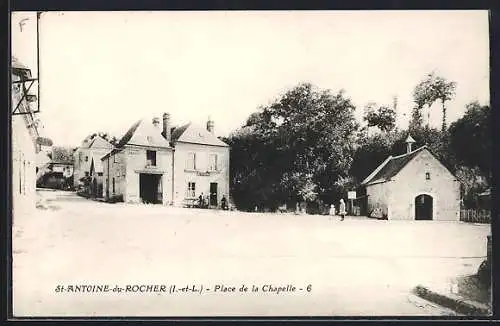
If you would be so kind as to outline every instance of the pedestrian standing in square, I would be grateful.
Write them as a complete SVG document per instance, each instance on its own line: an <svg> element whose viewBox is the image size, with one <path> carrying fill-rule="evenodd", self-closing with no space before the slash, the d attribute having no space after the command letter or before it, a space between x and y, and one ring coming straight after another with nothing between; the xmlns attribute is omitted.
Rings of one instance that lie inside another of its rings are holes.
<svg viewBox="0 0 500 326"><path fill-rule="evenodd" d="M330 216L334 216L336 212L335 207L333 204L331 204L329 210L329 214Z"/></svg>
<svg viewBox="0 0 500 326"><path fill-rule="evenodd" d="M345 203L343 199L340 199L339 210L339 214L341 217L341 219L339 220L343 221L345 217L346 213L346 207Z"/></svg>

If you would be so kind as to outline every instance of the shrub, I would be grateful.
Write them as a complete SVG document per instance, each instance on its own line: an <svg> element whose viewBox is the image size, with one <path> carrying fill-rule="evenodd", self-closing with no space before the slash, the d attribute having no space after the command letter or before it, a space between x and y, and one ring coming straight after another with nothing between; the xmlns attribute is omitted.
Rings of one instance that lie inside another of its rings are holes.
<svg viewBox="0 0 500 326"><path fill-rule="evenodd" d="M124 202L123 195L121 194L119 195L114 195L109 198L108 202L111 203Z"/></svg>

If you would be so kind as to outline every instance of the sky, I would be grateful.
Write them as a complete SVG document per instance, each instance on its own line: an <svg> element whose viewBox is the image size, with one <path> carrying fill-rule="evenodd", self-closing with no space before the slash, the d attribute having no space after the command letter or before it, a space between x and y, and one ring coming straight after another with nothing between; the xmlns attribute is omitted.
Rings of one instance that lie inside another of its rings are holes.
<svg viewBox="0 0 500 326"><path fill-rule="evenodd" d="M249 115L301 82L309 82L322 89L343 90L356 106L356 118L361 119L364 106L370 102L392 106L394 96L398 97L398 127L407 127L411 109L413 87L431 71L457 83L456 98L448 104L447 116L449 124L464 115L466 103L476 100L483 104L489 104L489 54L488 11L332 11L134 12L47 12L42 14L39 24L40 60L40 105L41 133L59 146L77 146L89 134L102 130L120 138L134 122L142 118L150 120L169 111L174 125L190 122L204 126L209 116L215 121L215 133L223 137L243 125ZM36 77L36 17L34 12L14 12L11 17L12 55L33 69ZM441 122L441 111L438 102L431 110L431 125L438 127Z"/></svg>

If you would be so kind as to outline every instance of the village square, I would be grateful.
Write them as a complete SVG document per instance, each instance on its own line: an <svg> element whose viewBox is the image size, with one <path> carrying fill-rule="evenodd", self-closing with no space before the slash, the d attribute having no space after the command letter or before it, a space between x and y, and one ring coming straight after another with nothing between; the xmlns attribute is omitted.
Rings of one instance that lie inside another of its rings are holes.
<svg viewBox="0 0 500 326"><path fill-rule="evenodd" d="M458 105L458 98L463 98L461 83L430 69L419 76L404 95L412 100L404 106L395 94L388 103L369 102L357 107L346 92L302 81L287 86L251 111L228 133L219 131L219 121L209 109L201 109L186 120L179 115L183 112L162 104L153 111L129 110L131 120L121 133L109 132L118 110L100 119L99 127L86 126L86 135L71 147L62 139L56 139L44 131L44 116L30 83L39 82L37 68L20 61L12 48L12 226L13 310L15 316L438 316L491 315L491 172L490 107L488 101L477 101L475 95ZM73 290L96 287L125 289L119 293L78 293ZM134 94L124 92L118 96L133 99ZM462 113L449 118L459 105ZM64 132L73 133L70 124Z"/></svg>

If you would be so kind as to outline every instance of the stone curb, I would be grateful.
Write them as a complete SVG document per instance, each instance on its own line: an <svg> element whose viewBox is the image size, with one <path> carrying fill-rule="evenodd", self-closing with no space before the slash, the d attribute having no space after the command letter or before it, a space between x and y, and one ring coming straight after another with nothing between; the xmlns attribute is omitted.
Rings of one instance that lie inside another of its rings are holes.
<svg viewBox="0 0 500 326"><path fill-rule="evenodd" d="M446 308L437 304L426 300L418 296L413 293L407 295L407 300L414 305L427 311L434 312L431 316L464 316L448 308Z"/></svg>
<svg viewBox="0 0 500 326"><path fill-rule="evenodd" d="M421 298L449 309L461 314L471 316L491 316L492 314L491 310L488 306L474 301L466 300L457 296L450 294L445 295L437 292L432 291L425 287L421 285L415 287L412 291L414 294Z"/></svg>

